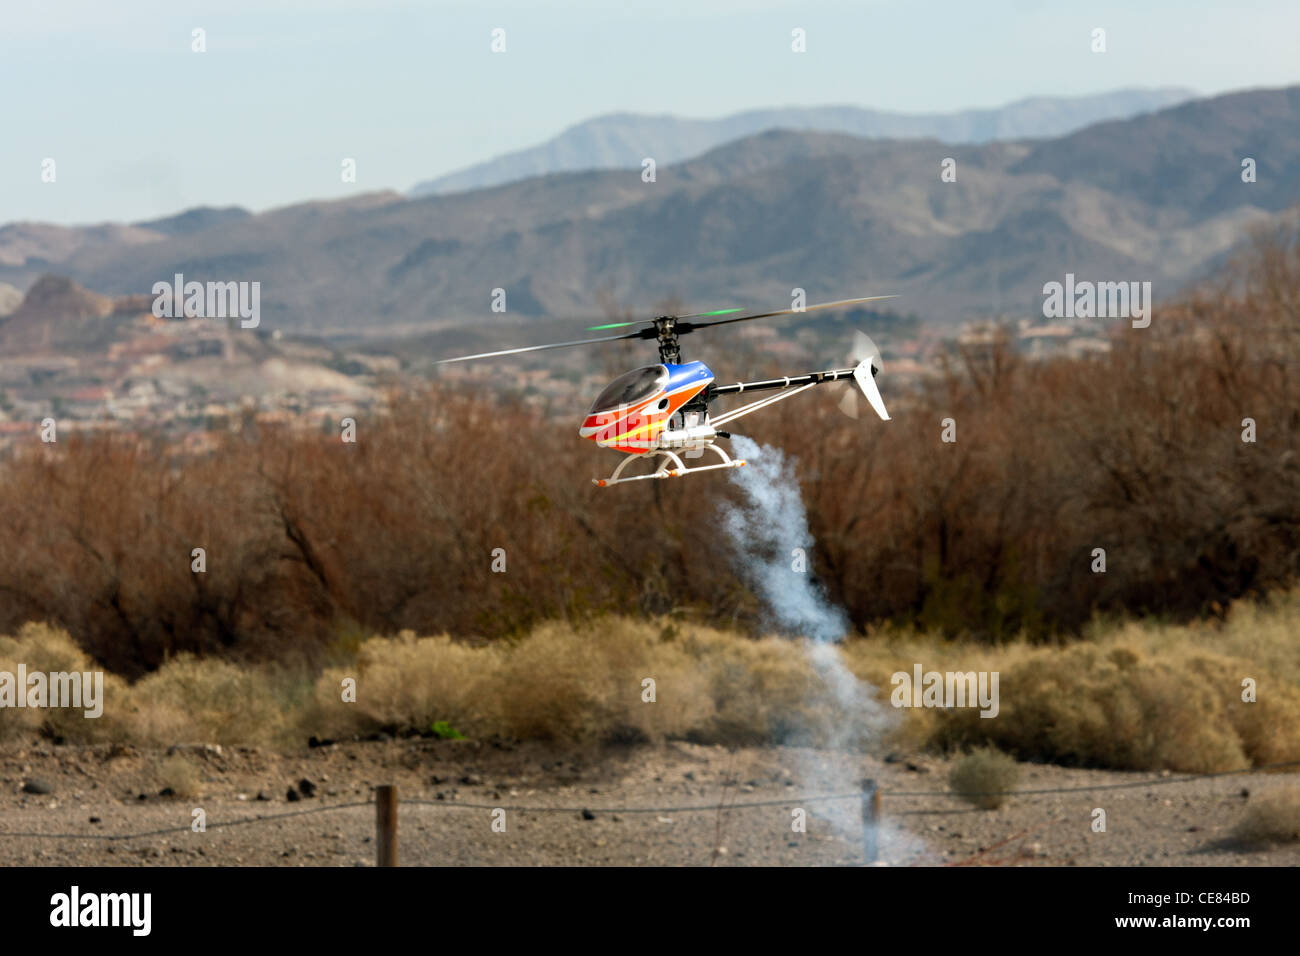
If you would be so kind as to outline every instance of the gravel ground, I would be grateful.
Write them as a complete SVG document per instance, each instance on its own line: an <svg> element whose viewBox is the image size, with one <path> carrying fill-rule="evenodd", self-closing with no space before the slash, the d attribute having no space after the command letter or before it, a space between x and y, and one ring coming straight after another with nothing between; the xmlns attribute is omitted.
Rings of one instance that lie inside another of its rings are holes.
<svg viewBox="0 0 1300 956"><path fill-rule="evenodd" d="M1229 835L1250 802L1273 788L1300 785L1300 774L1252 774L1161 785L1161 776L1024 765L1020 788L1087 787L1089 792L1019 796L998 811L978 811L951 797L903 796L902 791L944 791L947 763L932 756L891 756L887 761L791 748L723 748L681 744L596 750L554 749L542 745L413 739L333 744L288 752L241 748L174 747L197 771L198 796L169 795L164 788L188 789L164 769L167 753L126 747L33 745L0 747L0 865L241 865L274 866L372 865L375 857L373 806L354 806L228 827L219 824L371 800L374 785L393 782L400 788L399 845L402 865L860 865L863 858L857 781L873 776L884 792L880 860L888 865L1300 865L1300 844L1255 850L1234 844ZM120 840L88 839L87 835L135 834L172 828L181 830ZM1107 813L1107 833L1092 833L1093 809ZM196 806L206 813L206 833L189 829ZM791 829L796 808L806 810L806 833ZM799 797L848 792L848 799L817 802ZM504 832L493 831L494 807L504 807ZM1090 789L1135 780L1144 785L1113 791Z"/></svg>

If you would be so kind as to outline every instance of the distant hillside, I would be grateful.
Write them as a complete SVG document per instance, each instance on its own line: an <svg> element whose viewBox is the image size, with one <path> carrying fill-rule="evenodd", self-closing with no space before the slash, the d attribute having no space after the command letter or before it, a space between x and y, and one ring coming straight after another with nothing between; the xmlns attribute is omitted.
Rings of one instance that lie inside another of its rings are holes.
<svg viewBox="0 0 1300 956"><path fill-rule="evenodd" d="M247 218L252 214L241 207L196 207L173 216L134 224L138 227L168 236L188 235L218 225Z"/></svg>
<svg viewBox="0 0 1300 956"><path fill-rule="evenodd" d="M1031 313L1042 308L1042 285L1072 272L1081 278L1151 280L1155 296L1169 295L1241 240L1247 226L1300 202L1300 87L1245 92L1196 101L1137 118L1098 124L1059 139L957 146L926 140L872 140L837 134L772 131L733 142L687 162L659 168L656 183L643 183L636 169L557 174L477 191L413 200L389 193L292 206L147 241L132 233L117 242L64 240L68 250L55 269L42 261L0 265L0 280L25 289L40 273L56 271L105 294L148 293L154 283L182 272L188 280L260 280L262 329L342 334L415 327L489 330L501 322L545 315L575 319L599 314L605 300L644 312L672 295L697 308L784 303L795 285L817 298L889 292L904 294L898 305L928 321L950 322L997 312ZM494 316L490 307L493 288L506 289L508 314ZM957 161L957 182L940 181L940 163L947 156ZM1257 160L1257 182L1241 182L1241 158Z"/></svg>
<svg viewBox="0 0 1300 956"><path fill-rule="evenodd" d="M22 292L15 287L6 283L0 283L0 319L8 315L22 303L24 297Z"/></svg>
<svg viewBox="0 0 1300 956"><path fill-rule="evenodd" d="M88 226L69 226L39 223L21 222L0 226L0 267L17 267L29 272L39 273L54 264L64 261L74 254L97 248L118 248L124 246L155 242L164 239L193 234L213 226L233 222L251 216L248 211L238 207L217 208L197 207L174 216L130 224L107 223Z"/></svg>
<svg viewBox="0 0 1300 956"><path fill-rule="evenodd" d="M1102 120L1127 118L1195 98L1195 92L1179 88L1156 89L1128 89L1083 97L1044 97L1021 100L999 108L940 114L902 114L845 106L756 110L712 120L623 113L600 116L574 126L538 146L508 154L412 187L411 195L417 197L487 187L556 172L640 167L644 157L654 157L659 166L696 157L727 142L775 128L843 133L860 137L894 139L935 139L953 144L1061 136Z"/></svg>
<svg viewBox="0 0 1300 956"><path fill-rule="evenodd" d="M0 346L8 354L71 346L85 338L95 338L95 334L86 335L86 326L115 313L115 302L110 298L90 292L65 277L44 276L31 287L22 301L9 315L0 318Z"/></svg>
<svg viewBox="0 0 1300 956"><path fill-rule="evenodd" d="M160 422L195 414L180 407L179 400L230 405L258 398L274 403L288 396L325 395L339 400L370 399L373 368L385 365L346 355L319 341L266 333L244 334L231 322L198 318L179 321L152 316L152 295L105 296L88 290L64 276L44 275L34 283L13 313L0 317L0 395L18 408L17 416L38 419L50 409L49 400L58 399L79 418L99 419L109 413L129 419Z"/></svg>
<svg viewBox="0 0 1300 956"><path fill-rule="evenodd" d="M118 224L103 224L91 226L71 226L26 222L17 222L0 226L0 269L17 269L26 274L40 274L46 265L66 260L74 253L98 246L114 248L155 241L162 239L164 234L137 226Z"/></svg>

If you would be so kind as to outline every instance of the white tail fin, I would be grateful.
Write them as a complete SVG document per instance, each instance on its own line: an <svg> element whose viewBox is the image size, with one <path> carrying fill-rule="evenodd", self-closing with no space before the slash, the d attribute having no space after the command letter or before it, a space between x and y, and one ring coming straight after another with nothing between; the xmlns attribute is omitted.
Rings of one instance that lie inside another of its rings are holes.
<svg viewBox="0 0 1300 956"><path fill-rule="evenodd" d="M859 330L855 330L850 359L855 365L854 378L859 388L881 419L886 421L890 420L882 398L874 382L874 372L878 372L882 367L880 351L870 337ZM846 392L839 405L842 412L852 418L858 419L858 395L850 389Z"/></svg>
<svg viewBox="0 0 1300 956"><path fill-rule="evenodd" d="M854 371L854 379L872 407L883 421L889 421L890 417L887 411L881 395L875 383L872 373L872 362L873 356L865 359L858 364Z"/></svg>

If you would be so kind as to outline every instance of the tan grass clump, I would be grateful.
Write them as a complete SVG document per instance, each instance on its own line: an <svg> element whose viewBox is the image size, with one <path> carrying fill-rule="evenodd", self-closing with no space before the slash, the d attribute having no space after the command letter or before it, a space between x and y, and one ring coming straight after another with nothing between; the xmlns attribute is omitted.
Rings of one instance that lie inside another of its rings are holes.
<svg viewBox="0 0 1300 956"><path fill-rule="evenodd" d="M1119 769L1209 772L1300 760L1300 695L1293 635L1300 632L1300 601L1281 596L1266 606L1236 608L1225 626L1166 626L1133 622L1094 626L1087 641L1059 647L1014 642L994 648L915 634L879 634L853 644L848 655L855 672L879 686L886 686L890 674L921 662L926 670L999 671L1001 709L995 718L980 718L976 710L908 709L899 738L905 743L945 750L988 744L1029 759L1065 764ZM1242 701L1242 680L1252 676L1260 686L1256 702Z"/></svg>
<svg viewBox="0 0 1300 956"><path fill-rule="evenodd" d="M72 743L92 743L118 739L120 728L117 718L126 704L128 694L125 682L114 675L104 673L102 711L99 718L86 718L84 708L0 708L0 740L34 736L39 733L60 737ZM15 637L0 636L0 670L17 676L19 663L25 664L28 673L40 672L91 673L101 670L65 631L44 624L30 623L23 626ZM16 693L26 693L26 688L18 687Z"/></svg>
<svg viewBox="0 0 1300 956"><path fill-rule="evenodd" d="M277 741L285 720L274 686L265 670L242 667L227 661L181 655L130 687L130 704L122 719L134 742L159 746L187 743L266 745Z"/></svg>
<svg viewBox="0 0 1300 956"><path fill-rule="evenodd" d="M500 729L511 736L564 740L645 741L684 736L705 726L714 713L708 685L684 643L674 632L654 623L607 617L575 628L561 624L541 625L508 651L493 687L500 705Z"/></svg>
<svg viewBox="0 0 1300 956"><path fill-rule="evenodd" d="M616 742L655 741L672 738L731 744L778 742L816 744L853 737L843 731L862 716L834 703L798 642L775 638L756 640L706 627L610 617L578 625L548 622L509 646L470 647L444 638L417 638L408 632L395 639L374 638L363 644L355 667L330 668L317 682L315 702L303 724L304 732L334 736L375 731L427 731L435 721L446 721L466 735L499 734L519 739ZM341 683L347 676L357 679L357 703L343 703Z"/></svg>
<svg viewBox="0 0 1300 956"><path fill-rule="evenodd" d="M871 687L863 687L861 699L839 698L811 662L811 653L817 649L809 643L771 636L753 641L729 632L698 627L681 638L698 671L704 676L714 710L713 717L692 736L704 742L738 745L772 743L811 746L826 745L859 746L869 737L875 718ZM828 655L843 655L841 647L821 648Z"/></svg>
<svg viewBox="0 0 1300 956"><path fill-rule="evenodd" d="M202 792L200 768L191 761L179 754L173 754L163 760L159 767L158 774L164 789L170 789L175 796L186 799L197 797Z"/></svg>
<svg viewBox="0 0 1300 956"><path fill-rule="evenodd" d="M1234 832L1234 836L1245 843L1260 846L1300 842L1300 788L1293 787L1265 795L1252 802Z"/></svg>
<svg viewBox="0 0 1300 956"><path fill-rule="evenodd" d="M327 669L315 683L314 698L305 715L303 724L312 732L333 737L382 730L392 732L404 730L428 731L435 721L446 721L464 734L490 733L498 729L494 716L501 702L491 684L503 654L497 647L472 647L454 642L447 636L418 638L408 630L391 639L374 637L361 644L354 665ZM345 681L355 682L355 703L344 699Z"/></svg>
<svg viewBox="0 0 1300 956"><path fill-rule="evenodd" d="M1018 781L1020 772L1019 766L1012 757L993 748L981 748L972 751L957 760L950 770L948 780L950 788L968 802L981 809L998 809L1008 800Z"/></svg>

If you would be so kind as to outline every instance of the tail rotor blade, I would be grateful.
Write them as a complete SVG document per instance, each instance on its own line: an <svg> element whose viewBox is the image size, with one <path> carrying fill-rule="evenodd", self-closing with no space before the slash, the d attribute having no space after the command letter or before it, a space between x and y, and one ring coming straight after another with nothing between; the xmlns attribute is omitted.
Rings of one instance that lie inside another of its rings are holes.
<svg viewBox="0 0 1300 956"><path fill-rule="evenodd" d="M881 353L878 347L868 335L859 330L855 330L850 355L852 362L856 365L869 359L878 373L883 369Z"/></svg>
<svg viewBox="0 0 1300 956"><path fill-rule="evenodd" d="M880 350L869 336L859 330L855 330L849 359L855 364L854 379L859 389L866 397L871 406L882 420L891 420L882 397L875 383L875 376L883 367ZM858 419L857 392L851 392L841 401L840 408L845 414L854 419Z"/></svg>

